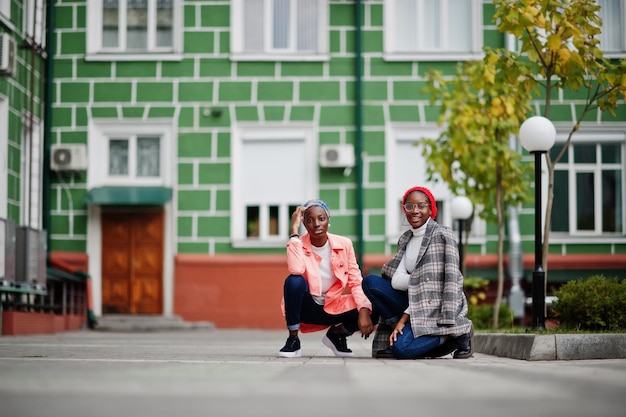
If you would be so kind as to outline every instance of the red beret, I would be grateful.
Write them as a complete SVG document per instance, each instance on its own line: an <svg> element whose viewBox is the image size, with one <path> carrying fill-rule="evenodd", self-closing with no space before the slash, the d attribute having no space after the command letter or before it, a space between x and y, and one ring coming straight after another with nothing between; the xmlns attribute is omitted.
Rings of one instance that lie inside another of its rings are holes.
<svg viewBox="0 0 626 417"><path fill-rule="evenodd" d="M404 204L409 194L413 192L417 191L421 192L425 194L429 200L431 208L431 219L435 219L437 214L437 210L436 201L430 190L424 187L419 186L415 186L408 189L404 194L402 198L402 204Z"/></svg>

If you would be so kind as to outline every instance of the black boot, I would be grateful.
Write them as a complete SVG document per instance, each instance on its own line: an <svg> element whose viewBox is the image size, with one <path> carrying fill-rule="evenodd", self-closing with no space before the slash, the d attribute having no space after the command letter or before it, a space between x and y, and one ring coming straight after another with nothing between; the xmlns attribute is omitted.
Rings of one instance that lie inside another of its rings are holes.
<svg viewBox="0 0 626 417"><path fill-rule="evenodd" d="M458 347L453 356L454 359L464 359L472 357L474 352L474 330L472 325L469 333L456 337L456 342Z"/></svg>
<svg viewBox="0 0 626 417"><path fill-rule="evenodd" d="M450 336L444 341L444 343L437 347L431 350L416 359L432 358L436 358L448 355L458 349L458 338Z"/></svg>
<svg viewBox="0 0 626 417"><path fill-rule="evenodd" d="M376 359L395 359L395 357L392 352L390 347L385 349L377 351L375 355Z"/></svg>

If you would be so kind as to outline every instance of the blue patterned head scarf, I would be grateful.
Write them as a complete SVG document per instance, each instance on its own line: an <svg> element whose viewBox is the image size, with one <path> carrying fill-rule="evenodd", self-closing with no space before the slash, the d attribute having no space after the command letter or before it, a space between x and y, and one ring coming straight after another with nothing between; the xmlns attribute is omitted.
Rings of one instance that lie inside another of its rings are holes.
<svg viewBox="0 0 626 417"><path fill-rule="evenodd" d="M309 208L314 206L318 206L322 208L326 211L328 217L330 217L329 209L327 203L322 200L317 199L313 199L306 202L304 205L305 210Z"/></svg>

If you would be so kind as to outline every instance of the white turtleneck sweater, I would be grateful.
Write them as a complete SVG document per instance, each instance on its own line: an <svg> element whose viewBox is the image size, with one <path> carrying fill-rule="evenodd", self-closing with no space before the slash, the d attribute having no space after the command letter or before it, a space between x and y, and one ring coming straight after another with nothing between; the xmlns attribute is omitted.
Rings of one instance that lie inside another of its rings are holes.
<svg viewBox="0 0 626 417"><path fill-rule="evenodd" d="M421 226L412 230L413 236L408 243L402 259L391 280L391 284L394 289L404 291L408 290L410 276L416 265L417 259L425 231L430 218Z"/></svg>

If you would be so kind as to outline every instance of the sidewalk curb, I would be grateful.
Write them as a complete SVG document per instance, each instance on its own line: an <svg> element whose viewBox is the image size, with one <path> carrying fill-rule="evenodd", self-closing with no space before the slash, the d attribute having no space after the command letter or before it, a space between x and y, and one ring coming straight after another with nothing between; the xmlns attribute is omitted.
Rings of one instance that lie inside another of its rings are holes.
<svg viewBox="0 0 626 417"><path fill-rule="evenodd" d="M476 352L498 356L531 361L554 360L616 359L626 359L626 334L567 334L545 335L521 334L495 334L475 334Z"/></svg>

